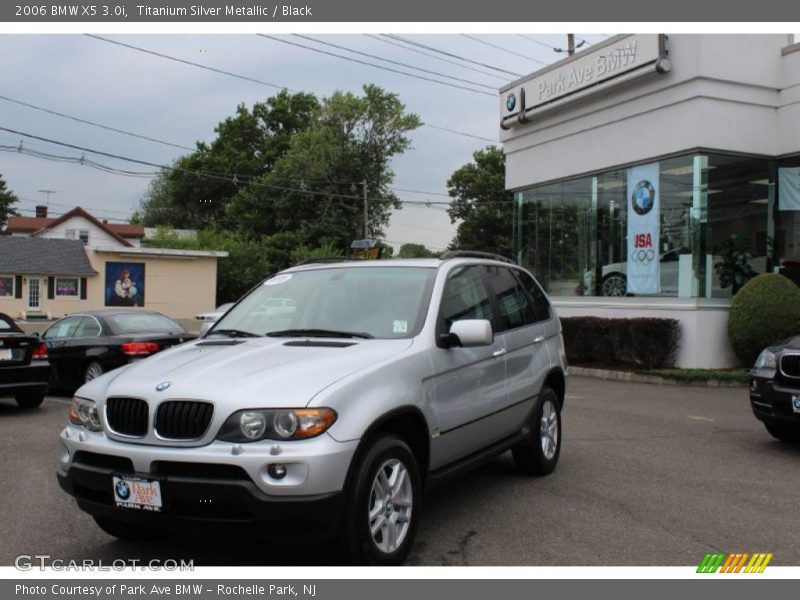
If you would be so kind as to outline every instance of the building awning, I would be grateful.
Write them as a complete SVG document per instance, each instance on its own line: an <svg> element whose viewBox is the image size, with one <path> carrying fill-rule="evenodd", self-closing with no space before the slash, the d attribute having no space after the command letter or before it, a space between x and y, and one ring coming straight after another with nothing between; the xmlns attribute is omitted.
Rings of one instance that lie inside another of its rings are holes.
<svg viewBox="0 0 800 600"><path fill-rule="evenodd" d="M76 240L32 238L20 237L0 236L0 273L5 274L71 275L92 276L97 274L90 264L83 242Z"/></svg>
<svg viewBox="0 0 800 600"><path fill-rule="evenodd" d="M160 248L136 247L125 248L113 247L98 247L93 249L95 253L110 253L120 255L139 257L149 257L182 258L186 259L197 258L223 258L228 257L228 252L224 251L209 251L191 250Z"/></svg>

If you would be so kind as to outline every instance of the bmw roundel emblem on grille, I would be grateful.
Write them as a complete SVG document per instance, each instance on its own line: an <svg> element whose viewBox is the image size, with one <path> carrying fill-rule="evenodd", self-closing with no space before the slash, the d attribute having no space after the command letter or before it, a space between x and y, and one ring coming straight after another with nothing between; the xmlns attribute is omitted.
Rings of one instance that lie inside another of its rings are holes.
<svg viewBox="0 0 800 600"><path fill-rule="evenodd" d="M130 495L130 490L127 484L123 481L118 481L115 487L115 491L118 498L122 500L127 500Z"/></svg>
<svg viewBox="0 0 800 600"><path fill-rule="evenodd" d="M515 94L511 93L507 96L506 102L506 106L508 111L513 111L516 105L516 98Z"/></svg>
<svg viewBox="0 0 800 600"><path fill-rule="evenodd" d="M158 384L157 385L155 389L160 392L165 390L171 386L171 382L167 381L165 381Z"/></svg>

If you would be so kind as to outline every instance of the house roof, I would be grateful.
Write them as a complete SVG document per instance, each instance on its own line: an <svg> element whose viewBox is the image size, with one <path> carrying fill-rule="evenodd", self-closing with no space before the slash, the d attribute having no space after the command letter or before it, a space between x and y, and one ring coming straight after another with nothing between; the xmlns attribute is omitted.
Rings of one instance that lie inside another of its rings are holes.
<svg viewBox="0 0 800 600"><path fill-rule="evenodd" d="M41 229L51 224L56 218L48 218L16 216L9 216L7 220L7 231L10 233L32 233Z"/></svg>
<svg viewBox="0 0 800 600"><path fill-rule="evenodd" d="M75 240L52 239L0 236L0 273L7 274L68 275L94 275L98 273L91 266L82 242Z"/></svg>
<svg viewBox="0 0 800 600"><path fill-rule="evenodd" d="M103 230L123 245L126 246L132 246L132 244L115 232L109 228L107 224L100 221L79 206L56 218L56 219L41 229L31 235L38 236L50 229L76 216L82 217L88 220L97 227Z"/></svg>
<svg viewBox="0 0 800 600"><path fill-rule="evenodd" d="M51 217L30 217L10 216L7 221L7 229L9 233L19 233L38 234L74 216L82 216L102 228L113 237L127 239L142 239L145 234L144 226L125 223L110 223L98 220L82 208L78 207L57 218Z"/></svg>

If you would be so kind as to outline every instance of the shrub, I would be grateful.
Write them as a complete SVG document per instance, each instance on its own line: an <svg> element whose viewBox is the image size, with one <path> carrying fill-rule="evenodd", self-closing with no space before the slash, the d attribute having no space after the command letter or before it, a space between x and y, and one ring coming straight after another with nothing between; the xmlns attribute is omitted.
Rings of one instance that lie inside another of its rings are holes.
<svg viewBox="0 0 800 600"><path fill-rule="evenodd" d="M572 317L561 319L567 357L570 363L628 364L650 369L669 367L673 365L680 335L680 326L678 320L653 318L611 319L592 317Z"/></svg>
<svg viewBox="0 0 800 600"><path fill-rule="evenodd" d="M734 352L744 365L751 366L762 349L784 339L800 333L800 289L792 281L781 275L773 273L766 273L757 276L746 283L733 298L728 324L728 334Z"/></svg>

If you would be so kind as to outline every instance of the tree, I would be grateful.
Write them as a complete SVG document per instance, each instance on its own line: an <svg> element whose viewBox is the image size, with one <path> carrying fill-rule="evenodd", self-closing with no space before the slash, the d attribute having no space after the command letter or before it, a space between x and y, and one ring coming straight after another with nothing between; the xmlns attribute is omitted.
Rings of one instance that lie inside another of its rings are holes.
<svg viewBox="0 0 800 600"><path fill-rule="evenodd" d="M461 219L456 235L449 246L454 250L468 250L489 252L511 257L513 252L513 194L505 190L505 158L501 149L494 145L473 153L473 161L461 167L454 172L447 183L449 195L453 197L448 212L453 223Z"/></svg>
<svg viewBox="0 0 800 600"><path fill-rule="evenodd" d="M401 245L398 254L398 258L435 258L441 254L427 249L424 245L415 243L408 243Z"/></svg>
<svg viewBox="0 0 800 600"><path fill-rule="evenodd" d="M20 200L18 198L14 193L7 189L7 185L0 173L0 232L5 228L9 216L14 216L19 214L13 206L15 204Z"/></svg>
<svg viewBox="0 0 800 600"><path fill-rule="evenodd" d="M285 154L294 135L308 126L318 106L317 98L311 94L282 91L264 102L256 103L250 111L242 104L237 107L235 115L224 120L215 128L216 138L210 144L198 142L195 152L180 158L153 180L137 212L137 216L145 226L169 225L185 228L202 228L219 222L224 217L226 206L247 182L271 171L279 158Z"/></svg>
<svg viewBox="0 0 800 600"><path fill-rule="evenodd" d="M314 114L312 124L293 135L286 152L277 159L271 171L242 189L230 203L226 212L227 220L236 223L254 235L271 235L280 231L298 231L306 243L318 245L330 244L338 248L348 248L352 239L363 237L362 199L363 189L360 182L365 181L368 199L368 231L370 237L381 237L392 208L399 207L399 201L389 188L394 176L389 165L392 158L408 149L411 140L405 135L421 125L418 115L406 113L397 95L386 92L377 86L366 85L362 97L349 93L337 92L323 100Z"/></svg>

